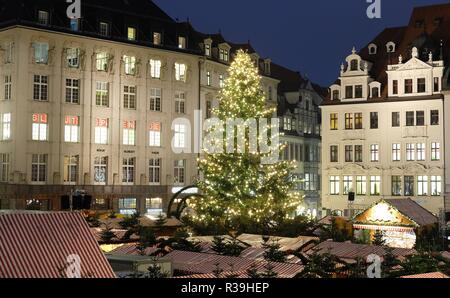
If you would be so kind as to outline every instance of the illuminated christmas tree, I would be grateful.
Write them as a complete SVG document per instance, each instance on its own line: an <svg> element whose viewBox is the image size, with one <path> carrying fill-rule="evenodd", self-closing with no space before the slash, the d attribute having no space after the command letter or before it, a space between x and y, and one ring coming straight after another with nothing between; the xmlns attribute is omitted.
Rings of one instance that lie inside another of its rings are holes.
<svg viewBox="0 0 450 298"><path fill-rule="evenodd" d="M277 138L271 138L272 134L278 136L278 130L272 129L275 121L270 121L277 108L267 106L266 96L261 86L261 78L254 62L248 54L241 50L237 54L229 69L229 73L219 97L219 106L213 110L214 115L224 123L230 120L237 119L247 120L255 119L258 124L260 119L266 119L270 126L257 125L258 135L257 150L251 145L253 140L251 130L247 128L243 134L244 143L239 141L238 125L233 129L234 133L226 133L226 124L219 125L220 129L213 134L212 129L207 132L216 137L210 137L210 146L215 145L223 148L223 152L205 152L204 156L199 161L199 165L202 176L199 186L204 196L189 203L195 214L192 220L204 224L218 224L230 230L238 229L242 224L255 224L263 226L274 224L292 215L301 203L301 198L299 194L291 191L296 182L289 174L294 167L294 163L277 160L284 147L280 145ZM273 151L268 153L262 149L261 139L267 139ZM262 162L269 156L276 156L275 162L271 163ZM234 148L231 153L226 144L233 144ZM243 146L245 150L237 150ZM277 140L276 144L270 141ZM267 138L263 137L266 133Z"/></svg>

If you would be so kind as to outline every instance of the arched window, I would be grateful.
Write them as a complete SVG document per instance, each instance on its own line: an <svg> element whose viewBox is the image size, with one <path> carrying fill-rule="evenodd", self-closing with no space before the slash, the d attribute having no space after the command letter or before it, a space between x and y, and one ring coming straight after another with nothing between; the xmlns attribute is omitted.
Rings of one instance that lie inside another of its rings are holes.
<svg viewBox="0 0 450 298"><path fill-rule="evenodd" d="M353 59L352 61L351 59L350 66L350 70L353 71L357 71L358 69L358 61L357 59Z"/></svg>
<svg viewBox="0 0 450 298"><path fill-rule="evenodd" d="M375 55L377 52L377 46L374 44L370 44L368 48L370 56L371 55Z"/></svg>
<svg viewBox="0 0 450 298"><path fill-rule="evenodd" d="M395 43L391 41L392 42L388 42L386 45L386 48L388 53L394 53L396 51L396 47Z"/></svg>
<svg viewBox="0 0 450 298"><path fill-rule="evenodd" d="M378 98L379 96L379 88L377 87L373 87L372 90L372 98Z"/></svg>

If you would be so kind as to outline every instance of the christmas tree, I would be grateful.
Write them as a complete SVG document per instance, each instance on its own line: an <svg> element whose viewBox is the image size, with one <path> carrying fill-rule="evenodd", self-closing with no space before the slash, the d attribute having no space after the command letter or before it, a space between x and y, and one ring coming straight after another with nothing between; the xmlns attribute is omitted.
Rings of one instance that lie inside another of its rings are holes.
<svg viewBox="0 0 450 298"><path fill-rule="evenodd" d="M261 86L261 78L257 67L248 54L241 50L237 54L229 69L229 74L219 95L219 106L212 111L219 121L219 125L207 131L209 133L208 146L216 148L217 152L205 151L203 158L199 162L199 167L203 177L199 183L199 187L203 193L203 197L189 203L195 212L193 220L199 222L222 226L231 229L239 228L243 223L263 226L275 224L292 215L301 202L299 194L291 191L296 181L289 174L294 167L294 163L277 160L284 147L268 135L279 136L278 132L275 128L275 121L271 121L276 108L269 108L266 101L266 96ZM256 150L250 128L244 126L244 133L239 125L233 127L233 133L228 133L226 124L239 118L247 123L253 121L257 122L258 140ZM261 139L269 139L268 146L273 149L269 153L263 149ZM263 162L270 156L277 156L275 162L271 163ZM260 121L267 120L268 125L262 125ZM230 153L230 143L234 148Z"/></svg>

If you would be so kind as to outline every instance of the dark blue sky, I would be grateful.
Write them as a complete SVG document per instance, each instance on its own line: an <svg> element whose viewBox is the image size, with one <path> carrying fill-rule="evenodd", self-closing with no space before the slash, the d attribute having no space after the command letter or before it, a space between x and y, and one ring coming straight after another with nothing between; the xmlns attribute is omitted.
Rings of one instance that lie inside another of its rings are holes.
<svg viewBox="0 0 450 298"><path fill-rule="evenodd" d="M224 1L216 0L153 0L171 16L180 20L190 19L192 24L201 31L208 33L215 33L220 29L227 40L238 42L245 42L249 40L262 57L269 57L275 62L307 75L314 81L326 87L332 83L338 76L340 64L350 52L354 44L359 49L365 45L386 27L404 26L408 23L413 7L449 2L449 0L381 0L382 6L382 19L369 19L366 14L366 10L369 5L365 0L228 0Z"/></svg>

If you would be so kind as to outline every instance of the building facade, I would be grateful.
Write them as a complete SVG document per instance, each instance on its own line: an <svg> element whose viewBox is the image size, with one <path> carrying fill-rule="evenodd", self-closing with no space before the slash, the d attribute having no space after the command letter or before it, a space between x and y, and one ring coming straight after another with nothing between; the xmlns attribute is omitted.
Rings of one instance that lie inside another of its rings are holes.
<svg viewBox="0 0 450 298"><path fill-rule="evenodd" d="M329 213L333 212L348 216L365 209L379 199L410 198L435 214L445 209L446 195L448 198L448 153L445 149L448 144L448 93L447 95L449 56L448 48L449 32L443 30L448 24L450 13L450 5L441 5L414 9L409 26L386 29L367 46L358 53L354 49L342 65L339 78L329 89L329 96L322 106L322 116L324 120L322 162L323 208Z"/></svg>
<svg viewBox="0 0 450 298"><path fill-rule="evenodd" d="M197 31L189 24L174 21L151 1L117 1L82 3L82 19L70 20L66 15L66 4L59 1L39 1L23 0L7 4L1 15L1 28L0 75L2 82L0 108L1 125L0 146L0 209L25 209L56 210L65 209L64 202L71 194L81 194L92 199L91 208L129 214L136 211L149 214L157 214L167 210L171 196L185 186L192 185L199 177L196 160L200 155L194 151L196 114L199 109L203 120L211 117L211 108L217 105L217 94L224 82L229 64L238 49L248 50L261 70L263 88L267 93L268 104L276 106L279 80L271 75L271 60L260 58L250 44L237 44L227 41L219 34L204 34ZM179 118L188 119L187 123L174 125L173 121ZM175 154L173 148L185 152Z"/></svg>

